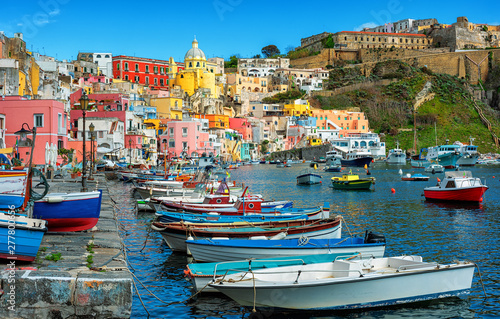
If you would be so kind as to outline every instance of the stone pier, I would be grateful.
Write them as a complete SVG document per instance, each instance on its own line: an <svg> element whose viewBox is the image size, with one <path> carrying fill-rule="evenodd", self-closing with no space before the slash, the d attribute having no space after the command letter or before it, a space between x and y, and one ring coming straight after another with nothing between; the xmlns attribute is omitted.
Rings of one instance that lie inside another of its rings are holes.
<svg viewBox="0 0 500 319"><path fill-rule="evenodd" d="M99 220L94 230L78 232L47 232L44 237L36 260L32 263L16 261L14 278L8 261L0 260L0 318L129 318L131 314L133 291L133 279L124 258L121 239L119 235L117 222L115 218L113 202L109 195L104 175L97 174L94 181L89 181L88 190L102 189L103 193L102 206ZM50 193L60 192L65 193L81 191L81 178L77 180L55 179L50 182Z"/></svg>

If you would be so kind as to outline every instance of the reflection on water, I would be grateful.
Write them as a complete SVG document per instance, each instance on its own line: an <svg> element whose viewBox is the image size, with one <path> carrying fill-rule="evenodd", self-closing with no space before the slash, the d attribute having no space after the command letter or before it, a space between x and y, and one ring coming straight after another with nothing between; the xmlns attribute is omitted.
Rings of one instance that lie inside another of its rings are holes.
<svg viewBox="0 0 500 319"><path fill-rule="evenodd" d="M190 261L183 254L173 254L157 233L149 232L152 213L136 213L132 196L132 185L118 182L110 184L110 194L117 203L117 217L120 223L122 237L128 249L128 256L131 269L146 287L165 303L159 301L138 284L141 296L152 318L369 318L457 318L500 317L500 262L498 258L500 247L499 233L500 203L500 183L491 176L500 176L500 168L482 167L471 168L473 175L487 180L490 188L484 196L484 202L479 205L466 205L453 203L427 202L422 195L424 187L435 185L437 177L441 178L442 174L431 175L429 182L402 182L398 173L401 167L404 173L420 172L408 167L392 166L376 163L370 170L376 181L373 190L361 192L335 190L330 187L330 178L342 174L318 171L324 183L307 187L296 185L296 176L309 164L295 164L290 168L280 168L267 164L245 166L231 172L231 178L246 183L250 192L262 194L266 199L293 200L296 207L318 206L328 201L333 215L341 214L347 223L344 234L349 230L360 237L367 230L384 234L387 239L386 255L418 254L423 256L425 260L449 263L455 260L470 260L476 262L480 268L488 297L485 301L477 272L476 272L470 296L464 299L455 298L425 303L378 309L343 312L290 312L272 311L252 313L251 309L246 309L229 299L217 294L199 295L192 299L191 284L184 277L185 264ZM146 318L147 314L135 293L132 314L132 318ZM354 169L353 172L363 176L363 169ZM148 240L143 250L146 236Z"/></svg>

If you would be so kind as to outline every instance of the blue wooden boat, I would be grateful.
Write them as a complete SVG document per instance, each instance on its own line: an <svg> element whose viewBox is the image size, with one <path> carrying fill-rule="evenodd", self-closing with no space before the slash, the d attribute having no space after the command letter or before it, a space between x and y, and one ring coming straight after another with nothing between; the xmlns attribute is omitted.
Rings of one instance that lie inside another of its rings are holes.
<svg viewBox="0 0 500 319"><path fill-rule="evenodd" d="M190 279L196 291L211 292L219 292L207 284L224 275L228 275L239 272L261 269L297 265L303 265L330 262L340 259L350 258L358 254L356 252L339 254L335 253L329 253L317 255L287 256L276 258L255 259L253 258L245 260L232 261L212 263L192 263L187 265L187 268L184 272L186 277Z"/></svg>
<svg viewBox="0 0 500 319"><path fill-rule="evenodd" d="M101 191L69 193L54 193L47 195L42 199L35 202L33 212L35 218L43 219L48 221L48 230L56 232L81 231L93 228L97 223L100 215L102 195L102 190Z"/></svg>
<svg viewBox="0 0 500 319"><path fill-rule="evenodd" d="M26 208L31 200L36 196L43 197L48 190L48 185L44 177L40 179L45 182L45 190L43 194L38 194L31 189L31 180L33 175L33 171L39 172L38 170L33 169L20 171L12 170L1 170L0 175L0 215L0 258L27 261L33 261L36 257L39 248L44 234L47 230L46 221L29 217Z"/></svg>
<svg viewBox="0 0 500 319"><path fill-rule="evenodd" d="M34 261L38 252L44 234L47 230L46 221L38 219L35 219L24 216L16 215L13 213L0 213L0 258L25 261ZM10 229L14 229L15 233L9 233Z"/></svg>
<svg viewBox="0 0 500 319"><path fill-rule="evenodd" d="M340 254L358 252L364 255L370 255L377 258L383 257L385 249L385 239L383 236L370 233L371 235L364 238L352 237L347 238L319 239L311 239L304 237L297 239L265 240L186 240L187 249L192 255L195 260L199 262L215 262L239 260L251 258L258 258L256 259L289 256L297 256L315 254L322 254L331 252Z"/></svg>
<svg viewBox="0 0 500 319"><path fill-rule="evenodd" d="M227 215L222 215L215 213L204 213L200 214L182 213L163 211L156 211L156 217L157 221L164 223L180 222L195 223L211 223L215 224L240 222L251 223L266 221L285 220L290 220L309 219L308 214L295 214L287 213L275 215L276 214L263 214L235 216Z"/></svg>

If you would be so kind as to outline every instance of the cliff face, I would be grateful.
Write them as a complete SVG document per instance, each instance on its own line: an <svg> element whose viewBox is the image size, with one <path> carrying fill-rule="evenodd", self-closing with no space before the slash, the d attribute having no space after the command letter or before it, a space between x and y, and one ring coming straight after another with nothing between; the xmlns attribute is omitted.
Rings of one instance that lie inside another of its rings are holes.
<svg viewBox="0 0 500 319"><path fill-rule="evenodd" d="M480 152L500 152L494 143L491 133L481 120L477 111L474 107L472 95L466 80L454 76L443 74L436 74L426 68L417 68L399 61L384 63L373 68L375 74L381 77L393 77L391 84L368 87L354 86L352 90L330 96L324 95L315 97L316 101L310 103L326 109L344 109L359 107L367 116L370 122L370 130L379 133L384 133L388 149L395 146L396 139L403 149L413 149L414 129L417 129L418 149L434 145L437 137L439 143L445 143L445 140L467 142L470 136L475 137ZM500 112L483 103L476 101L482 112L491 123L494 133L500 137ZM334 72L334 82L339 83L343 82L339 72ZM498 94L492 94L491 98L498 104ZM494 80L500 82L500 75L491 74ZM417 103L418 107L416 114L413 112ZM425 91L425 98L419 98L423 93Z"/></svg>

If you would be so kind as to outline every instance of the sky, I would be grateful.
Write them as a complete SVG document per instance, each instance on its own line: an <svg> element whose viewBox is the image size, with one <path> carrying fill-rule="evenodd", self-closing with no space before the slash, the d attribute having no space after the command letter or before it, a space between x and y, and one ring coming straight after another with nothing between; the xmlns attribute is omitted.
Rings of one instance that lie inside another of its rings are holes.
<svg viewBox="0 0 500 319"><path fill-rule="evenodd" d="M27 45L27 49L62 60L75 60L79 52L111 52L114 56L125 55L166 60L170 57L182 62L195 36L207 57L221 57L227 60L232 54L245 58L260 54L263 47L272 44L276 45L282 52L300 46L300 39L324 32L352 31L409 18L416 19L435 18L442 23L455 23L458 16L467 16L470 22L500 25L500 1L490 1L487 6L474 5L468 0L423 2L414 0L350 1L315 0L311 1L235 0L148 1L112 0L38 0L12 1L2 0L0 7L0 31L11 37L17 32L22 32Z"/></svg>

